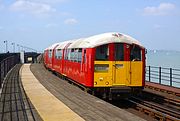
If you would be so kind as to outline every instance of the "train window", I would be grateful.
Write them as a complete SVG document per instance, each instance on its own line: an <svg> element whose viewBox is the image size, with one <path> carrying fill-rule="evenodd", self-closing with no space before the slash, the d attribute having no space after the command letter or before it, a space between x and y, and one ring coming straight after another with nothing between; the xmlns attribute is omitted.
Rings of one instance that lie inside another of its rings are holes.
<svg viewBox="0 0 180 121"><path fill-rule="evenodd" d="M67 60L71 60L72 59L71 54L71 49L67 49Z"/></svg>
<svg viewBox="0 0 180 121"><path fill-rule="evenodd" d="M67 49L65 49L64 55L64 59L67 60Z"/></svg>
<svg viewBox="0 0 180 121"><path fill-rule="evenodd" d="M76 47L74 55L74 62L78 62L78 49Z"/></svg>
<svg viewBox="0 0 180 121"><path fill-rule="evenodd" d="M55 54L55 58L58 59L58 51L56 49L54 53Z"/></svg>
<svg viewBox="0 0 180 121"><path fill-rule="evenodd" d="M68 54L67 59L73 62L81 62L82 58L82 48L76 48L74 49L75 48L67 50L67 56Z"/></svg>
<svg viewBox="0 0 180 121"><path fill-rule="evenodd" d="M71 49L69 55L68 60L73 61L75 60L75 50L73 49Z"/></svg>
<svg viewBox="0 0 180 121"><path fill-rule="evenodd" d="M122 43L116 43L115 45L115 49L114 53L115 55L114 54L115 61L123 61L124 59L124 47Z"/></svg>
<svg viewBox="0 0 180 121"><path fill-rule="evenodd" d="M84 48L84 63L86 63L86 50Z"/></svg>
<svg viewBox="0 0 180 121"><path fill-rule="evenodd" d="M131 49L131 56L130 54L131 61L141 61L142 60L141 55L142 51L141 53L141 48L135 45L133 45Z"/></svg>
<svg viewBox="0 0 180 121"><path fill-rule="evenodd" d="M69 51L70 53L69 49L66 49L65 52L65 60L68 60L70 56L68 55L70 54Z"/></svg>
<svg viewBox="0 0 180 121"><path fill-rule="evenodd" d="M96 60L106 60L104 61L108 60L109 54L109 50L108 45L101 45L100 47L99 45L96 49Z"/></svg>
<svg viewBox="0 0 180 121"><path fill-rule="evenodd" d="M48 53L49 58L52 58L52 50L49 50Z"/></svg>
<svg viewBox="0 0 180 121"><path fill-rule="evenodd" d="M57 49L55 52L55 57L58 59L62 59L62 50L61 49Z"/></svg>
<svg viewBox="0 0 180 121"><path fill-rule="evenodd" d="M82 61L82 48L79 48L78 51L78 60L77 58L78 62L80 62Z"/></svg>

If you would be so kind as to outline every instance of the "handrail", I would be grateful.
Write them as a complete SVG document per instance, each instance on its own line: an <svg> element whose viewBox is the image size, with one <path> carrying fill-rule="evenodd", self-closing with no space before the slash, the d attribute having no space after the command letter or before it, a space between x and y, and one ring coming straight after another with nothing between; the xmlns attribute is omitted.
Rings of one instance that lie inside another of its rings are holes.
<svg viewBox="0 0 180 121"><path fill-rule="evenodd" d="M19 57L16 53L16 55L13 55L6 58L1 61L0 62L0 89L1 89L4 79L11 68L15 66L15 65L21 61L19 61Z"/></svg>
<svg viewBox="0 0 180 121"><path fill-rule="evenodd" d="M180 69L168 68L163 67L151 66L146 66L146 81L153 82L166 85L175 87L180 88Z"/></svg>

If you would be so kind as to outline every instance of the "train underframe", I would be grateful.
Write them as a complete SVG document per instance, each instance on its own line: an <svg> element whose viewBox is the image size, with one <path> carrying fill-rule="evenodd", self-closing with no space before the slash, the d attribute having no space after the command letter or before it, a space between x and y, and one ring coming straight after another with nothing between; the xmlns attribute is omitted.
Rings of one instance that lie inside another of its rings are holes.
<svg viewBox="0 0 180 121"><path fill-rule="evenodd" d="M130 87L126 86L128 87L122 86L124 87L101 87L91 88L90 90L93 95L100 97L104 99L112 100L115 99L119 99L119 98L121 99L130 97L132 95L137 94L141 94L141 93L143 89L143 87Z"/></svg>
<svg viewBox="0 0 180 121"><path fill-rule="evenodd" d="M50 70L52 69L47 68L48 70L52 72L56 75L62 79L67 81L71 84L77 86L86 92L98 97L102 98L106 100L122 99L130 97L131 95L140 94L141 94L141 93L144 88L143 86L132 87L126 86L118 86L102 87L87 87L79 83L74 80L70 79L70 78L59 73L55 71Z"/></svg>

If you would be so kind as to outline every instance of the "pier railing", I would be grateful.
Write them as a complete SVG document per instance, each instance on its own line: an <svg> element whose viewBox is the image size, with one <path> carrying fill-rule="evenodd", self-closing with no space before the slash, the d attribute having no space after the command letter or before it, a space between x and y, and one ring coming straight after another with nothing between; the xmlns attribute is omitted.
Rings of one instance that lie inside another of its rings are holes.
<svg viewBox="0 0 180 121"><path fill-rule="evenodd" d="M157 83L171 86L180 88L180 69L166 68L162 67L150 66L146 66L146 81L153 82Z"/></svg>
<svg viewBox="0 0 180 121"><path fill-rule="evenodd" d="M19 55L17 54L18 55L13 55L4 59L1 61L0 62L0 89L1 89L3 82L4 79L7 74L12 67L14 67L14 64L15 66L18 62L19 64Z"/></svg>

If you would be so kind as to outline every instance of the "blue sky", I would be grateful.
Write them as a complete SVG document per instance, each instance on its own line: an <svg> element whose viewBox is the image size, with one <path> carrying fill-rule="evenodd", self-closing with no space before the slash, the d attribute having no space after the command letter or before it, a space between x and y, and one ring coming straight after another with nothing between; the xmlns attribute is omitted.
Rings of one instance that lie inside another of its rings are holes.
<svg viewBox="0 0 180 121"><path fill-rule="evenodd" d="M105 32L119 32L127 34L135 38L141 42L147 49L180 50L180 0L137 0L139 1L131 0L0 0L0 52L5 51L5 45L3 42L4 40L8 40L8 47L10 51L12 51L12 47L11 43L14 42L18 44L33 48L41 51L48 46L56 42L72 39L91 36L92 35L99 34Z"/></svg>

